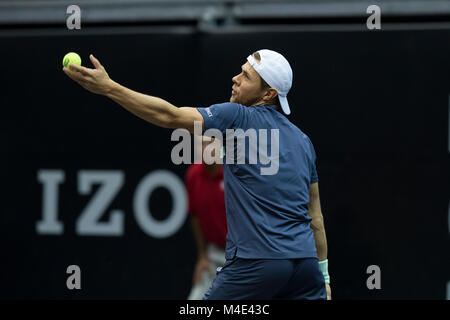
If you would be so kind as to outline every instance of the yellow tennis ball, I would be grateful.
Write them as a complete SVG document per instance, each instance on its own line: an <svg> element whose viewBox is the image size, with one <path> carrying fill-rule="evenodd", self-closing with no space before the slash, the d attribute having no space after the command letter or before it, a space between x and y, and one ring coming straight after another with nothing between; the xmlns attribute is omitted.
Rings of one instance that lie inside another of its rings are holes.
<svg viewBox="0 0 450 320"><path fill-rule="evenodd" d="M69 67L70 64L81 65L81 58L77 53L73 52L70 52L66 54L63 59L63 66L66 67L70 68L72 71L73 69Z"/></svg>

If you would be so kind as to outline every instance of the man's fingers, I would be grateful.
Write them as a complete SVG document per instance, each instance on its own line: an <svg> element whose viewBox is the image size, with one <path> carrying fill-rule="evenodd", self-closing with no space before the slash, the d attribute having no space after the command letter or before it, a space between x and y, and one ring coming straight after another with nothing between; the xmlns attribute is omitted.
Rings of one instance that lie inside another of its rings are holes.
<svg viewBox="0 0 450 320"><path fill-rule="evenodd" d="M86 79L81 73L72 71L69 69L65 67L64 66L63 70L66 74L68 76L73 80L84 87L85 88L86 83L87 85Z"/></svg>
<svg viewBox="0 0 450 320"><path fill-rule="evenodd" d="M72 80L78 81L82 79L83 79L83 75L78 72L73 71L66 67L64 67L63 70L67 76L68 75Z"/></svg>
<svg viewBox="0 0 450 320"><path fill-rule="evenodd" d="M67 67L63 67L63 72L73 80L76 80L78 75L76 75L76 73L72 71L68 68Z"/></svg>
<svg viewBox="0 0 450 320"><path fill-rule="evenodd" d="M92 70L85 67L76 65L74 64L70 64L70 67L74 69L82 74L88 76L86 75L91 75Z"/></svg>
<svg viewBox="0 0 450 320"><path fill-rule="evenodd" d="M90 58L90 59L92 63L96 69L101 69L103 67L97 58L95 58L91 53Z"/></svg>

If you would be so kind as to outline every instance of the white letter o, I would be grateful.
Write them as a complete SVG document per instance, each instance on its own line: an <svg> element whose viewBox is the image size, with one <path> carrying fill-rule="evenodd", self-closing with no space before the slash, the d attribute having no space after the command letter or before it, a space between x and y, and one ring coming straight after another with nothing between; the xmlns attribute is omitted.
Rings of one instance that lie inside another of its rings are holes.
<svg viewBox="0 0 450 320"><path fill-rule="evenodd" d="M173 173L167 170L156 170L145 176L138 185L134 197L133 204L135 217L142 230L151 236L158 238L165 238L170 236L177 232L184 222L186 217L186 210L187 206L186 191L183 183L180 178ZM170 192L173 203L172 210L168 218L163 221L159 221L154 219L147 205L148 199L153 191L159 187L164 187Z"/></svg>

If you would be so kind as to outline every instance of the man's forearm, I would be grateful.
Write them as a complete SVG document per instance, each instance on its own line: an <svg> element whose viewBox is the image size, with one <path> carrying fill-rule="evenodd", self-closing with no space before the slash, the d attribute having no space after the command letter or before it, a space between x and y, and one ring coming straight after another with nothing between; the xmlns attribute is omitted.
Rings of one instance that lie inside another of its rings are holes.
<svg viewBox="0 0 450 320"><path fill-rule="evenodd" d="M141 118L155 125L166 128L169 128L174 118L178 108L166 101L160 98L142 94L127 88L111 80L108 91L105 95L132 113Z"/></svg>
<svg viewBox="0 0 450 320"><path fill-rule="evenodd" d="M321 261L327 259L327 242L326 235L324 227L323 219L320 219L316 218L318 219L313 219L312 223L311 221L311 226L313 230L317 252L318 260Z"/></svg>

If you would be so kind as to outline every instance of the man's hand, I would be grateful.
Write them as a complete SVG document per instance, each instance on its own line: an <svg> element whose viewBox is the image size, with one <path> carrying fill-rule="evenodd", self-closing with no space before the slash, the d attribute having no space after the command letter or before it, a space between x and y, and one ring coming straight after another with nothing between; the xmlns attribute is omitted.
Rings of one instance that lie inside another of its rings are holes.
<svg viewBox="0 0 450 320"><path fill-rule="evenodd" d="M325 283L326 286L327 300L331 300L331 290L330 285L329 283Z"/></svg>
<svg viewBox="0 0 450 320"><path fill-rule="evenodd" d="M198 259L195 269L193 279L193 283L195 284L199 283L202 279L202 274L205 272L211 273L210 266L210 262L207 257L206 257L203 256Z"/></svg>
<svg viewBox="0 0 450 320"><path fill-rule="evenodd" d="M70 64L71 68L75 69L74 71L68 68L64 67L63 70L70 78L80 84L84 88L89 91L96 94L106 94L110 89L111 85L113 81L109 77L105 69L95 57L91 53L90 59L95 68L96 69L92 69L81 66Z"/></svg>

